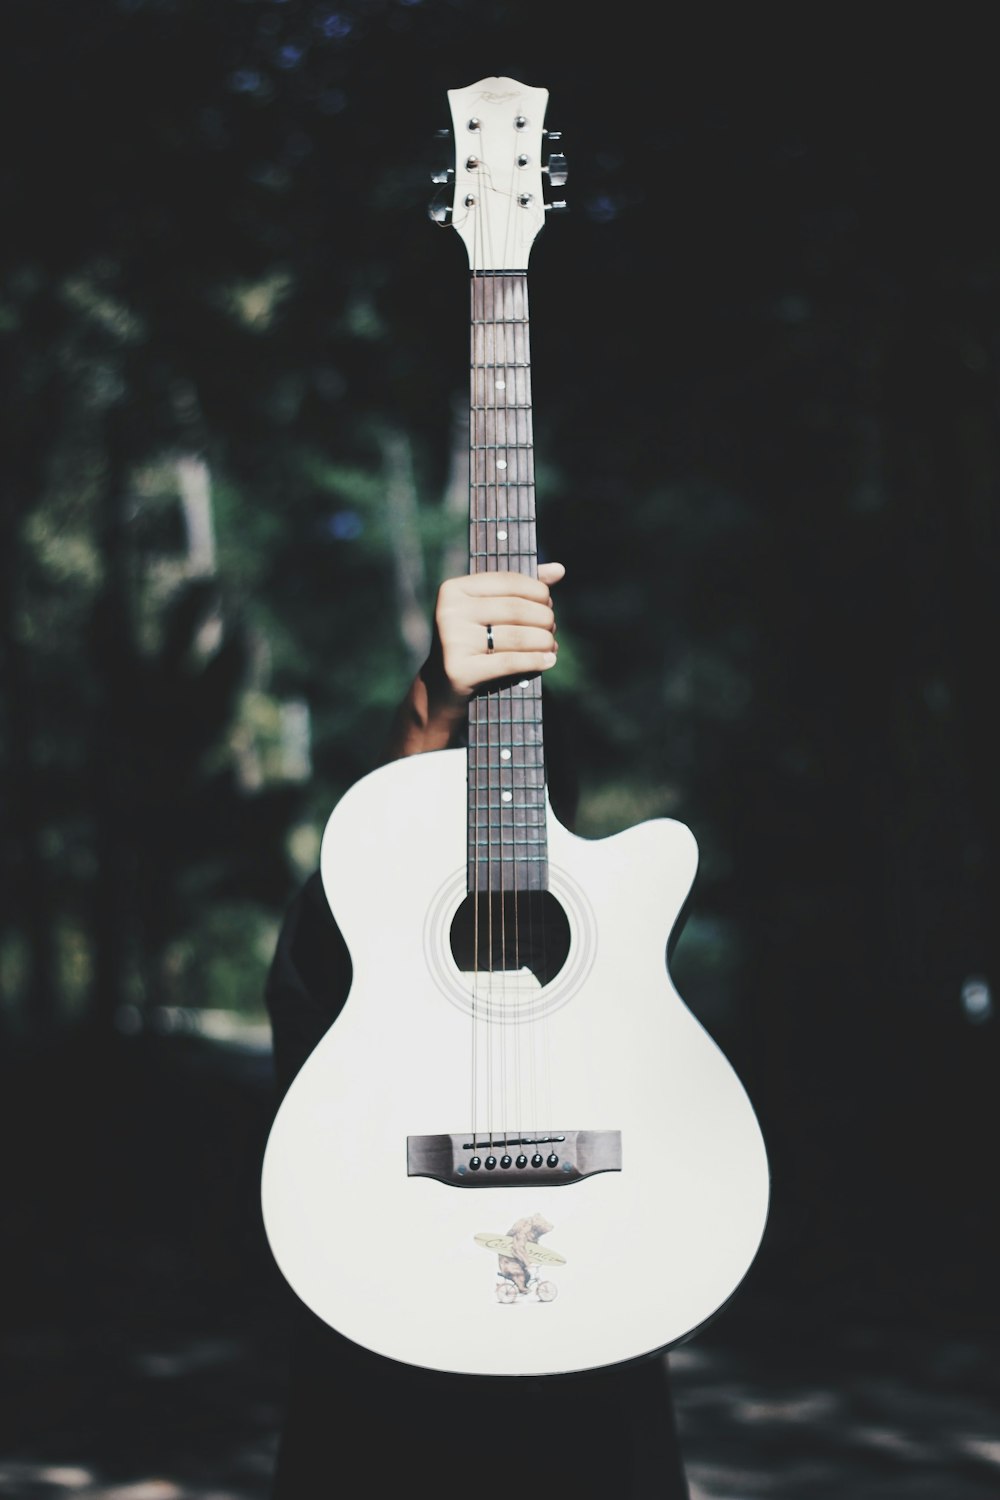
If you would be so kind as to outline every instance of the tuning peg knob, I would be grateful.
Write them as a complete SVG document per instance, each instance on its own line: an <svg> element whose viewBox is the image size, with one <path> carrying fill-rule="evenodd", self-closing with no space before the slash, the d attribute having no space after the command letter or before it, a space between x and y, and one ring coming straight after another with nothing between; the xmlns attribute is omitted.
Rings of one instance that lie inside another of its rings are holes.
<svg viewBox="0 0 1000 1500"><path fill-rule="evenodd" d="M440 185L446 185L451 182L454 174L454 169L450 167L447 167L432 171L430 179L433 184Z"/></svg>
<svg viewBox="0 0 1000 1500"><path fill-rule="evenodd" d="M550 141L559 141L562 137L562 132L559 130L546 130L544 133L544 138Z"/></svg>
<svg viewBox="0 0 1000 1500"><path fill-rule="evenodd" d="M561 213L568 212L569 206L566 200L559 200L544 204L544 208L547 213Z"/></svg>
<svg viewBox="0 0 1000 1500"><path fill-rule="evenodd" d="M452 209L450 205L433 201L427 206L428 217L434 222L441 225L450 225L452 220Z"/></svg>
<svg viewBox="0 0 1000 1500"><path fill-rule="evenodd" d="M565 155L558 153L551 153L546 164L541 170L548 174L551 185L560 187L566 183L568 175L567 161Z"/></svg>

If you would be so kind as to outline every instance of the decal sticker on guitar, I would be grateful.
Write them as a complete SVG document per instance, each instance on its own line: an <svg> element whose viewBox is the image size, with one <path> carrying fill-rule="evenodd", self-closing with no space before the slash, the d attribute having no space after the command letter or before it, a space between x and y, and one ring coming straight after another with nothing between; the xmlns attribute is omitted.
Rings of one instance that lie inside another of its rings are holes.
<svg viewBox="0 0 1000 1500"><path fill-rule="evenodd" d="M537 1214L517 1220L506 1235L485 1232L474 1235L476 1243L498 1255L498 1263L496 1293L498 1301L509 1304L532 1294L541 1302L551 1302L556 1298L558 1289L555 1283L542 1277L538 1268L566 1264L565 1256L538 1243L541 1236L551 1231L554 1226L541 1215Z"/></svg>

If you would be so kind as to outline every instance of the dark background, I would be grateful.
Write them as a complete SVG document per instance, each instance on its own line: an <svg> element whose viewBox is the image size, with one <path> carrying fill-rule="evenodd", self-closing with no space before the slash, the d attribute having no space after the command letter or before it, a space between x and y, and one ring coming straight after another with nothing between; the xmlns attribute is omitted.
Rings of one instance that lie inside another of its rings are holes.
<svg viewBox="0 0 1000 1500"><path fill-rule="evenodd" d="M283 907L315 859L318 833L337 796L380 757L393 707L421 656L435 584L462 545L453 481L455 409L466 397L466 253L427 219L430 166L449 162L447 90L496 73L545 87L569 164L568 214L548 219L530 259L536 450L541 547L569 568L559 598L562 654L549 688L572 732L581 775L580 831L599 836L648 816L679 816L697 835L703 860L673 973L749 1088L770 1145L774 1207L761 1255L713 1337L745 1351L822 1345L847 1327L942 1341L996 1331L997 974L998 302L1000 287L992 53L971 9L892 21L887 10L660 11L452 0L326 4L270 0L9 0L0 13L3 403L0 409L3 836L0 966L11 1351L23 1361L7 1409L22 1427L12 1452L72 1460L73 1411L105 1352L258 1329L279 1400L282 1297L258 1228L256 1175L272 1102L261 986ZM197 551L184 485L199 485L215 546ZM224 1398L235 1431L245 1411L237 1381Z"/></svg>

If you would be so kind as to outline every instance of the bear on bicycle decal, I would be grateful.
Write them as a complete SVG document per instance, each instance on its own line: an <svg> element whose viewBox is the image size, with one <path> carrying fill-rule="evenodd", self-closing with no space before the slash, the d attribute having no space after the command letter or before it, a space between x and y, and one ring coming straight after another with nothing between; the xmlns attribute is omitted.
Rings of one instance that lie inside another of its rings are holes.
<svg viewBox="0 0 1000 1500"><path fill-rule="evenodd" d="M539 1302L551 1302L557 1295L557 1286L551 1280L543 1279L539 1268L565 1264L565 1256L538 1243L542 1235L551 1231L554 1226L538 1213L516 1221L506 1236L485 1232L474 1235L476 1243L498 1255L496 1295L501 1303L513 1303L532 1294Z"/></svg>

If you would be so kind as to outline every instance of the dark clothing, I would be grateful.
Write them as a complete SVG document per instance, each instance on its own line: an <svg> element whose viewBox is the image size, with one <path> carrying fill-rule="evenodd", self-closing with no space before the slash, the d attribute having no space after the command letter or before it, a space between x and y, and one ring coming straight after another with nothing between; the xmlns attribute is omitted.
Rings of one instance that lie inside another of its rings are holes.
<svg viewBox="0 0 1000 1500"><path fill-rule="evenodd" d="M523 1379L468 1377L416 1370L362 1350L330 1329L289 1294L294 1302L289 1400L272 1495L274 1500L320 1500L335 1493L381 1496L424 1489L437 1500L508 1500L520 1494L599 1500L686 1500L688 1493L676 1440L666 1357L647 1359L630 1366L580 1375ZM351 961L316 874L306 883L286 915L266 990L281 1095L340 1010L350 988Z"/></svg>

